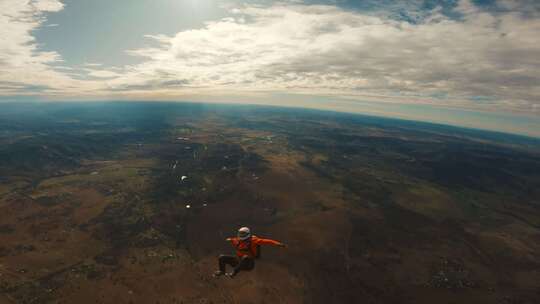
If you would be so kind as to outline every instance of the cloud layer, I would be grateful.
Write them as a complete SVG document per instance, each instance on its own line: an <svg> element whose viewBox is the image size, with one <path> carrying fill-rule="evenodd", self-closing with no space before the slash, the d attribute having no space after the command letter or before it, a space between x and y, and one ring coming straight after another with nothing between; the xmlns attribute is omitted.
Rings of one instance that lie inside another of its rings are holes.
<svg viewBox="0 0 540 304"><path fill-rule="evenodd" d="M97 85L91 81L78 81L72 77L73 69L62 65L62 56L56 52L41 51L32 33L44 23L46 14L62 10L64 6L59 0L2 0L0 6L0 96L21 95L63 95L78 92L86 94Z"/></svg>
<svg viewBox="0 0 540 304"><path fill-rule="evenodd" d="M5 0L0 21L0 35L11 38L0 41L0 94L8 95L28 91L25 86L44 88L55 94L93 94L97 96L144 96L178 98L198 95L301 94L333 98L414 103L428 103L459 107L524 112L540 114L540 18L534 1L499 1L489 11L461 0L449 16L439 7L416 14L419 18L413 22L378 15L343 9L333 5L309 5L290 2L271 5L239 5L231 9L231 17L207 23L203 28L182 31L173 36L158 35L148 36L154 46L127 51L129 55L143 57L143 63L116 69L88 65L78 72L83 78L52 68L62 58L55 52L39 52L30 32L41 24L43 13L62 9L62 4L55 0L28 1L15 1L9 6Z"/></svg>

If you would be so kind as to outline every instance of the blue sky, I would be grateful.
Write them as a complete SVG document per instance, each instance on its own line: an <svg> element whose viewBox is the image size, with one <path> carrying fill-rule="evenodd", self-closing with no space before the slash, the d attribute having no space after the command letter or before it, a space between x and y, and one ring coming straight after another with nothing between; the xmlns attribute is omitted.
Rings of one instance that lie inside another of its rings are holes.
<svg viewBox="0 0 540 304"><path fill-rule="evenodd" d="M0 100L164 100L251 103L326 109L420 120L540 136L540 2L532 0L446 0L442 1L428 0L393 1L387 0L290 0L286 1L238 0L1 0L0 8Z"/></svg>

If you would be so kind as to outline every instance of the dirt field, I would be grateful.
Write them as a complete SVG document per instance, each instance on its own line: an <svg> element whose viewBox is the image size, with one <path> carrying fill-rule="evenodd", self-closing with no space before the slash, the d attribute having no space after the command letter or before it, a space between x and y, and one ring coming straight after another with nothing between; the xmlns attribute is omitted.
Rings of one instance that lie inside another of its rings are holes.
<svg viewBox="0 0 540 304"><path fill-rule="evenodd" d="M111 126L95 131L96 124L79 125L69 132L57 131L34 137L13 138L2 150L0 200L0 303L427 303L540 303L540 176L540 157L536 150L521 149L411 129L304 114L211 113L171 112L158 120L168 122L158 127L132 117L123 121L110 118ZM212 277L219 253L233 253L233 248L224 240L242 226L250 226L256 235L284 241L288 248L265 247L254 271L241 273L234 279Z"/></svg>

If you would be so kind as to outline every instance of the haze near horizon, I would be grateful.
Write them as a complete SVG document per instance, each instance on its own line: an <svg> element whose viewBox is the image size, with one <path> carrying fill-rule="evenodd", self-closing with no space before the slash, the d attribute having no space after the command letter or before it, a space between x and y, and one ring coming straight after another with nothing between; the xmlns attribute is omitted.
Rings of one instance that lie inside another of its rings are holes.
<svg viewBox="0 0 540 304"><path fill-rule="evenodd" d="M540 137L540 7L536 1L468 1L363 1L333 0L247 1L233 0L79 1L41 0L25 1L4 0L0 4L0 101L37 101L156 100L263 104L322 109L425 121Z"/></svg>

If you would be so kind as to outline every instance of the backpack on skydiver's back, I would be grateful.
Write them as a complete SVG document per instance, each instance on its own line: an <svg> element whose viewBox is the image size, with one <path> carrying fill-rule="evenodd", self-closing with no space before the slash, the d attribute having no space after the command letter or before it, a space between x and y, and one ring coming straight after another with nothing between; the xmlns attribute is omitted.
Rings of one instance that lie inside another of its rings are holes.
<svg viewBox="0 0 540 304"><path fill-rule="evenodd" d="M257 259L261 258L261 246L258 244L256 244L254 249L254 253L253 250L251 250L253 254L255 259ZM252 245L250 242L250 249L253 249L252 246ZM255 235L254 237L256 237ZM251 240L249 241L251 242Z"/></svg>
<svg viewBox="0 0 540 304"><path fill-rule="evenodd" d="M255 259L259 259L261 256L261 250L260 245L257 244L255 248L255 253L254 255Z"/></svg>
<svg viewBox="0 0 540 304"><path fill-rule="evenodd" d="M248 246L249 250L253 255L253 256L255 259L259 259L261 256L261 249L259 244L256 244L254 249L253 246L251 239L249 241L249 245ZM239 248L240 243L238 243L237 248L237 249L241 250Z"/></svg>

